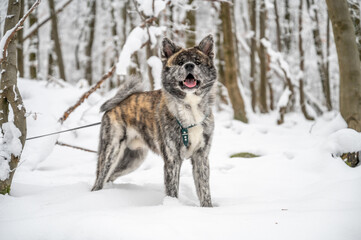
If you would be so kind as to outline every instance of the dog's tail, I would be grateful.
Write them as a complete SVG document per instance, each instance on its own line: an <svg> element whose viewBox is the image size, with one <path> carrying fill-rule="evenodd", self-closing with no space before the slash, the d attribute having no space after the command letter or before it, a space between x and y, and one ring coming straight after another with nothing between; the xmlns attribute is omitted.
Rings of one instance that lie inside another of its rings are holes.
<svg viewBox="0 0 361 240"><path fill-rule="evenodd" d="M105 112L112 109L129 96L135 93L143 91L143 86L142 79L138 76L131 76L119 89L115 96L104 103L100 108L100 112Z"/></svg>

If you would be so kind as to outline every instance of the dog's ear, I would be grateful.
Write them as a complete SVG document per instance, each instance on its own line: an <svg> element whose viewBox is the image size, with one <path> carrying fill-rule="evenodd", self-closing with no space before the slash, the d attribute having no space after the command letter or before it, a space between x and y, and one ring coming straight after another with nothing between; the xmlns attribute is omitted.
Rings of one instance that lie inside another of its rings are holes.
<svg viewBox="0 0 361 240"><path fill-rule="evenodd" d="M182 48L178 46L174 43L174 42L167 38L163 38L162 45L162 53L161 51L162 57L163 59L167 59L175 53L179 51Z"/></svg>
<svg viewBox="0 0 361 240"><path fill-rule="evenodd" d="M214 56L214 50L213 52L214 46L214 42L213 37L211 34L207 36L199 43L198 48L198 49L211 58L215 57Z"/></svg>

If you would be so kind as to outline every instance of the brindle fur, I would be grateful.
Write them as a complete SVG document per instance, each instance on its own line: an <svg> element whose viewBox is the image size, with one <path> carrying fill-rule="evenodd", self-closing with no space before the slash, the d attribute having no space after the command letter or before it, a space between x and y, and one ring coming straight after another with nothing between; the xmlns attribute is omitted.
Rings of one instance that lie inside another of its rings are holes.
<svg viewBox="0 0 361 240"><path fill-rule="evenodd" d="M163 65L162 78L163 89L154 91L142 92L140 88L140 79L134 79L119 90L115 97L104 104L101 108L105 113L102 119L98 154L97 177L92 191L102 189L104 184L137 169L143 162L149 149L163 157L164 161L164 177L166 196L178 197L180 169L183 159L190 158L192 163L194 180L201 207L212 207L209 183L209 167L208 156L210 149L214 126L214 120L211 109L214 99L214 89L216 78L216 70L213 63L213 39L210 34L196 47L185 49L179 47L166 37L163 41L162 56ZM185 89L180 84L190 72L200 83L196 89ZM176 117L185 127L194 124L199 124L189 130L189 146L184 146L180 132L182 128L177 124ZM185 68L185 64L193 64L194 68L190 70Z"/></svg>

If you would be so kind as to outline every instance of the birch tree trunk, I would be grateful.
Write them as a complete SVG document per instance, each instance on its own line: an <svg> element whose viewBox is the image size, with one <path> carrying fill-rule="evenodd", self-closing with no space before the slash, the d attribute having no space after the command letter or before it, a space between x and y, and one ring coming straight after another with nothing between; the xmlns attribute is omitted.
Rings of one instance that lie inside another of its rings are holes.
<svg viewBox="0 0 361 240"><path fill-rule="evenodd" d="M356 41L355 30L352 23L346 0L326 0L330 19L332 23L332 27L337 51L340 74L340 110L341 114L347 123L349 128L351 128L361 133L361 68Z"/></svg>
<svg viewBox="0 0 361 240"><path fill-rule="evenodd" d="M19 129L21 135L19 138L23 149L26 137L26 125L25 110L20 93L17 86L17 52L15 38L8 44L7 52L7 56L4 60L1 67L2 68L1 75L0 89L1 93L0 102L0 130L4 135L4 124L9 121L9 106L11 107L14 115L14 126ZM0 159L2 161L9 161L9 165L10 171L6 179L0 179L0 194L5 194L10 192L11 183L17 166L20 159L20 153L17 157L11 154L9 159ZM8 30L13 28L19 20L20 8L20 1L14 0L8 0L8 7L7 16L14 16L12 17L7 17L5 21L5 32Z"/></svg>
<svg viewBox="0 0 361 240"><path fill-rule="evenodd" d="M244 101L239 89L237 81L237 68L235 56L235 46L234 39L232 31L232 23L230 7L228 3L222 2L221 5L221 15L220 15L222 22L223 41L222 45L224 50L224 68L225 76L224 83L228 91L229 97L231 101L234 112L234 118L244 122L249 122L246 115Z"/></svg>

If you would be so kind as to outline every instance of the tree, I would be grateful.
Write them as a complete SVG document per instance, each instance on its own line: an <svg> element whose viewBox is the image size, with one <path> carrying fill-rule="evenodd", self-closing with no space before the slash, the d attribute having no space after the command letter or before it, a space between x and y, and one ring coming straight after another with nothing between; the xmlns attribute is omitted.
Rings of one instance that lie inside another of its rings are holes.
<svg viewBox="0 0 361 240"><path fill-rule="evenodd" d="M51 40L53 41L54 45L54 49L56 56L56 61L58 66L59 74L60 78L66 81L66 77L65 72L63 59L62 54L61 45L59 36L58 29L57 17L55 11L55 7L54 0L48 0L49 8L51 16ZM52 54L50 54L49 57L49 67L50 65L49 71L49 75L53 75L52 69L50 69L55 61L55 60Z"/></svg>
<svg viewBox="0 0 361 240"><path fill-rule="evenodd" d="M304 66L304 57L303 40L302 36L303 24L303 15L302 17L303 9L303 0L300 0L299 9L299 17L298 34L299 44L298 42L300 57L300 69L301 73L299 79L299 86L300 102L301 110L304 116L307 120L314 120L314 118L309 115L307 111L305 99L303 85L304 87L303 77L305 69Z"/></svg>
<svg viewBox="0 0 361 240"><path fill-rule="evenodd" d="M356 39L355 32L348 8L347 0L326 0L329 16L332 23L332 27L337 51L340 74L340 113L347 123L348 127L360 132L361 132L361 67L358 50L356 43ZM350 164L352 165L358 164L356 163Z"/></svg>
<svg viewBox="0 0 361 240"><path fill-rule="evenodd" d="M93 74L92 69L92 49L94 40L95 32L96 9L96 1L94 0L90 0L89 3L89 11L90 9L87 30L87 34L86 41L87 39L85 50L85 60L84 73L84 77L88 82L90 86L92 83Z"/></svg>
<svg viewBox="0 0 361 240"><path fill-rule="evenodd" d="M251 29L253 33L253 35L251 39L250 58L250 78L251 98L251 102L252 108L254 112L256 111L257 99L257 94L255 86L256 65L256 54L257 50L256 35L256 5L257 1L255 0L248 0L249 8L249 14Z"/></svg>
<svg viewBox="0 0 361 240"><path fill-rule="evenodd" d="M223 41L222 46L224 50L224 72L225 76L224 83L228 91L229 97L231 101L234 112L234 118L244 122L249 122L246 115L244 101L239 89L237 79L237 66L235 56L235 46L234 39L232 31L232 24L231 13L229 3L221 2L221 11L220 16L222 21L222 25Z"/></svg>
<svg viewBox="0 0 361 240"><path fill-rule="evenodd" d="M317 8L311 6L315 5L314 0L306 0L308 10L311 18L314 23L312 31L315 48L316 49L317 61L318 70L320 75L322 90L326 104L328 110L332 110L331 94L330 89L330 85L328 75L326 72L326 67L325 62L328 61L324 56L323 51L323 45L321 39L319 23L318 11ZM311 11L312 8L312 13Z"/></svg>
<svg viewBox="0 0 361 240"><path fill-rule="evenodd" d="M1 93L0 104L0 128L1 133L4 137L1 145L2 149L11 143L6 141L16 141L16 144L19 149L5 149L5 155L0 155L1 167L9 171L7 176L0 176L0 193L3 194L9 193L13 176L19 161L22 149L23 149L26 137L26 125L25 110L20 93L17 86L17 52L15 39L9 43L7 50L7 57L3 59L2 66L0 88ZM14 16L12 17L6 17L4 31L6 32L14 27L19 20L21 2L16 0L9 0L8 5L7 16ZM11 107L14 117L13 122L9 117L10 108Z"/></svg>
<svg viewBox="0 0 361 240"><path fill-rule="evenodd" d="M188 26L188 28L186 32L186 47L188 48L192 47L196 45L196 17L195 10L192 8L193 9L189 9L186 14L186 23ZM193 1L195 0L189 0L189 2L188 4L192 7Z"/></svg>
<svg viewBox="0 0 361 240"><path fill-rule="evenodd" d="M30 38L29 49L29 68L30 78L32 79L36 79L37 77L38 67L37 61L38 49L39 39L38 35L38 31L37 30L28 38ZM37 12L35 12L29 15L29 27L35 26L37 24L38 20L37 16ZM29 5L33 5L34 0L29 0Z"/></svg>
<svg viewBox="0 0 361 240"><path fill-rule="evenodd" d="M23 39L23 31L19 31L17 34L17 43L17 67L19 72L19 76L22 77L24 77L24 63L23 46L24 48ZM20 5L20 17L22 17L24 13L24 0L21 0Z"/></svg>
<svg viewBox="0 0 361 240"><path fill-rule="evenodd" d="M260 44L259 54L260 64L260 110L263 114L268 112L267 99L267 85L268 87L267 80L267 56L265 46L262 44ZM260 29L260 42L264 37L265 39L266 25L266 17L267 13L266 11L265 0L261 0L260 7L259 21Z"/></svg>

